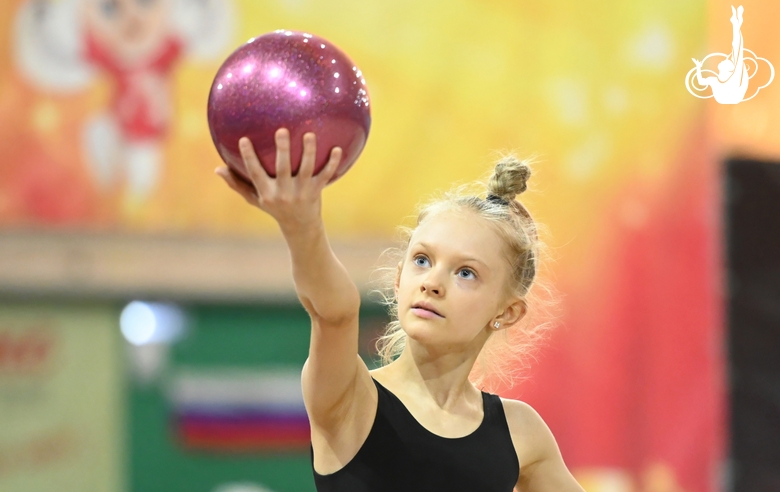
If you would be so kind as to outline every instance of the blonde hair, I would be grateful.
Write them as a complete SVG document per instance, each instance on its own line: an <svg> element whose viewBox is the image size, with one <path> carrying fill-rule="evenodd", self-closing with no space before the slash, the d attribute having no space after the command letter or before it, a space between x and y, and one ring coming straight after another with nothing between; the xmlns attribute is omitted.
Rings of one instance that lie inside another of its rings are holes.
<svg viewBox="0 0 780 492"><path fill-rule="evenodd" d="M493 225L506 246L506 258L512 271L507 287L507 294L522 297L527 305L527 314L515 325L493 332L480 353L470 375L470 380L479 387L489 391L500 386L511 386L527 369L540 343L554 325L559 296L549 283L539 278L542 257L547 257L548 250L545 243L539 239L540 224L536 223L528 211L515 197L526 190L534 159L519 160L512 154L499 158L487 183L481 181L457 187L419 207L415 228L400 227L399 245L384 252L382 256L388 260L388 265L377 269L379 288L374 291L380 294L380 302L386 306L391 320L375 344L382 364L389 364L403 351L407 337L400 324L394 286L399 266L405 256L413 231L428 218L445 211L469 211ZM476 196L486 189L488 193L484 199Z"/></svg>

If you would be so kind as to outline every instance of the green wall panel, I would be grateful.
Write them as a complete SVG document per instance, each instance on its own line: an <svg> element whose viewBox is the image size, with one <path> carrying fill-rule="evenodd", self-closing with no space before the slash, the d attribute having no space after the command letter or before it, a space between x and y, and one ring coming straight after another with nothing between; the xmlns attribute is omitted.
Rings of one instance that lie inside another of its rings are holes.
<svg viewBox="0 0 780 492"><path fill-rule="evenodd" d="M226 483L254 483L276 492L314 492L309 451L275 453L265 452L243 453L227 453L196 451L184 448L176 439L169 404L165 391L166 378L180 370L258 369L280 367L301 368L307 356L310 328L309 315L298 305L199 305L186 307L190 325L186 337L170 347L166 367L158 378L150 382L134 381L129 386L130 491L139 492L213 492ZM372 365L367 351L369 343L386 319L383 311L375 305L366 305L361 312L361 348L366 350L364 357Z"/></svg>

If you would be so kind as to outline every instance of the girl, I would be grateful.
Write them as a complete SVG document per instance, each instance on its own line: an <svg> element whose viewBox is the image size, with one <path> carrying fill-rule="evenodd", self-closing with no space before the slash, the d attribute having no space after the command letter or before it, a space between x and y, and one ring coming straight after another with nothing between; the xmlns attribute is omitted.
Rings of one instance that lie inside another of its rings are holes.
<svg viewBox="0 0 780 492"><path fill-rule="evenodd" d="M235 192L277 220L290 251L297 294L312 320L310 351L302 373L303 395L311 426L312 460L315 482L318 492L502 491L583 492L566 467L550 430L530 405L479 391L468 378L490 336L515 324L527 313L527 294L536 272L534 221L514 197L525 189L530 169L518 160L504 159L496 168L485 199L475 197L453 198L433 204L421 212L395 276L392 314L398 316L383 339L381 352L393 361L371 372L358 355L359 291L330 248L321 217L321 192L337 169L343 151L337 147L331 150L329 161L320 173L313 177L317 138L311 132L303 136L303 154L297 176L291 174L289 131L281 129L276 132L276 179L270 178L260 164L247 137L238 142L252 185L243 181L224 166L215 170Z"/></svg>

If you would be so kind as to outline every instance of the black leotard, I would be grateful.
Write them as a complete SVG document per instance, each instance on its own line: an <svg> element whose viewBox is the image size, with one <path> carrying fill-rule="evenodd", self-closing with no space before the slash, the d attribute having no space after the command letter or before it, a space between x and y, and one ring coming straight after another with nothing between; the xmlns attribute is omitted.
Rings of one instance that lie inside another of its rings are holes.
<svg viewBox="0 0 780 492"><path fill-rule="evenodd" d="M432 433L422 426L395 395L374 380L378 393L377 413L368 437L354 458L343 468L329 475L321 475L313 471L317 492L430 492L447 491L470 492L512 492L519 476L519 463L513 446L501 400L497 395L482 392L484 412L484 420L472 434L459 438L445 438Z"/></svg>

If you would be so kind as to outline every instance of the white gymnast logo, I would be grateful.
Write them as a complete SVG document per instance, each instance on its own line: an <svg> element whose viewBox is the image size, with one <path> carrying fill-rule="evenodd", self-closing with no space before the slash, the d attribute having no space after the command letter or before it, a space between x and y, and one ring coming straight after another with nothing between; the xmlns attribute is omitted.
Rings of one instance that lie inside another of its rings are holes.
<svg viewBox="0 0 780 492"><path fill-rule="evenodd" d="M770 84L774 77L774 68L770 62L764 58L759 57L749 49L745 48L741 32L743 7L739 6L736 11L732 5L732 15L730 19L733 28L732 51L729 55L722 53L712 53L700 61L692 59L696 66L687 73L685 81L686 87L691 94L699 98L707 98L714 97L719 104L736 104L753 98L762 89ZM749 97L745 98L750 80L758 73L758 60L764 61L768 65L770 72L769 80L763 85L757 88ZM719 57L724 59L717 64L718 70L717 74L712 70L702 69L702 65L711 57ZM712 91L711 95L702 96L693 91L704 92L708 86ZM702 77L702 73L708 73L715 76ZM745 52L746 52L753 56L745 56Z"/></svg>

